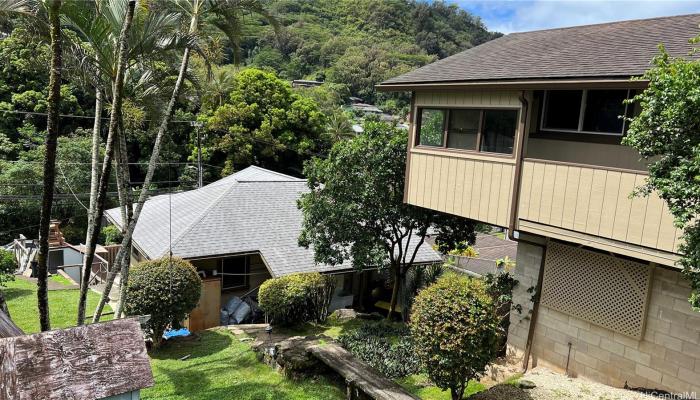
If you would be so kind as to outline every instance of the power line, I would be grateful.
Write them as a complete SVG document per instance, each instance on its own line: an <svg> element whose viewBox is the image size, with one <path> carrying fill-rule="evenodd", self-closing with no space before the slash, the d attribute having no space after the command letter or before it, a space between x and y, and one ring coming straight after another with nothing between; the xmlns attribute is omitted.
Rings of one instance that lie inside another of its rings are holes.
<svg viewBox="0 0 700 400"><path fill-rule="evenodd" d="M48 116L48 113L27 111L13 110L0 110L0 114L1 113L23 115ZM93 120L96 118L94 116L90 116L71 114L59 114L59 117L66 118L90 119ZM170 123L192 123L198 121L192 120L171 120ZM109 120L111 117L102 117L99 119L105 120ZM151 122L155 120L149 119L145 119L144 122Z"/></svg>

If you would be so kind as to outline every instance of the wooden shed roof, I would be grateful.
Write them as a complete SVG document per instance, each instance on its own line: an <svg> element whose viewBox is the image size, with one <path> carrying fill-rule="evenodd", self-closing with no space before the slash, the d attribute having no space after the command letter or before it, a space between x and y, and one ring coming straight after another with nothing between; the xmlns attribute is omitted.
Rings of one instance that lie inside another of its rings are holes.
<svg viewBox="0 0 700 400"><path fill-rule="evenodd" d="M121 319L107 322L22 336L0 339L0 400L31 399L66 399L79 400L98 399L130 392L154 385L150 364L139 323L136 319Z"/></svg>

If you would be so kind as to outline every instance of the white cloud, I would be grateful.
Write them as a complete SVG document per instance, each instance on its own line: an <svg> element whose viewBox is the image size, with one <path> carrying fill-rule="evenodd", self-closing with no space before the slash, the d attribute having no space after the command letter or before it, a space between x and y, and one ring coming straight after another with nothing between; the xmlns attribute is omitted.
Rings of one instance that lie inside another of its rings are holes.
<svg viewBox="0 0 700 400"><path fill-rule="evenodd" d="M577 0L513 0L509 1L499 0L488 1L484 0L476 1L461 0L457 2L464 8L481 17L489 29L506 33L580 25L600 23L605 22L696 13L700 13L700 1L696 0L610 0L606 1L598 0L581 1Z"/></svg>

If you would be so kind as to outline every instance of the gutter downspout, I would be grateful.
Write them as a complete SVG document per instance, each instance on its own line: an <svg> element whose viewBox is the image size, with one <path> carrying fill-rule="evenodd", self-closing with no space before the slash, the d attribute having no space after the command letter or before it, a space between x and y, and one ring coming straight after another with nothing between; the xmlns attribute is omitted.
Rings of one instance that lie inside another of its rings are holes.
<svg viewBox="0 0 700 400"><path fill-rule="evenodd" d="M516 229L518 206L520 195L520 188L522 165L526 132L528 125L527 117L529 109L529 103L526 98L525 91L522 91L519 97L519 99L522 105L520 123L520 134L517 141L517 147L515 163L513 189L509 222L508 227L508 238L511 240L517 241L514 235L515 227Z"/></svg>
<svg viewBox="0 0 700 400"><path fill-rule="evenodd" d="M539 309L541 292L546 254L546 245L541 244L515 237L515 232L517 225L517 219L520 194L520 190L525 138L529 130L529 122L528 118L529 104L524 89L519 96L522 108L520 136L518 137L514 177L510 216L508 227L508 239L515 241L522 242L537 246L542 248L542 255L535 292L533 300L533 305L524 354L522 368L523 373L527 372L529 365L529 360L534 339L534 335Z"/></svg>

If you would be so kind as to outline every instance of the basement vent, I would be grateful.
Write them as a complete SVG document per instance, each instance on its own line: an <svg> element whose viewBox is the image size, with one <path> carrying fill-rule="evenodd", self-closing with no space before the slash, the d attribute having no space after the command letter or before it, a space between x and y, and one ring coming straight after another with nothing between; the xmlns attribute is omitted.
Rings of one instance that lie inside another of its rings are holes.
<svg viewBox="0 0 700 400"><path fill-rule="evenodd" d="M547 248L541 302L545 306L622 334L640 339L643 334L651 275L651 266L563 244L552 242Z"/></svg>

